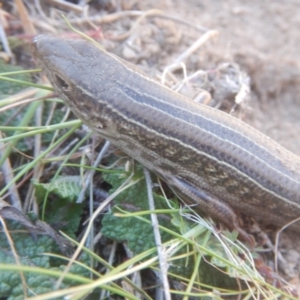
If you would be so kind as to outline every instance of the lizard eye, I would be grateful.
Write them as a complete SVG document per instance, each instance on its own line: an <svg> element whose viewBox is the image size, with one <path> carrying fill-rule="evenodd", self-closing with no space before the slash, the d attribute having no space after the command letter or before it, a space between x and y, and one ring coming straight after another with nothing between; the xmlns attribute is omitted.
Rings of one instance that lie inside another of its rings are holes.
<svg viewBox="0 0 300 300"><path fill-rule="evenodd" d="M56 75L55 74L54 78L56 85L63 90L70 90L69 84L63 79L60 76Z"/></svg>

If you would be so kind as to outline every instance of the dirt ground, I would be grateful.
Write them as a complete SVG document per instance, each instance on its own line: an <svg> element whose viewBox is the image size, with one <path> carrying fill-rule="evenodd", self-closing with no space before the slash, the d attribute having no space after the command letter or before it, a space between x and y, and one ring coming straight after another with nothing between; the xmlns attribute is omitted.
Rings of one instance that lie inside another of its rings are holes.
<svg viewBox="0 0 300 300"><path fill-rule="evenodd" d="M192 0L187 1L175 0L171 1L165 1L160 5L153 5L153 1L143 1L139 7L144 10L152 8L158 8L173 16L177 16L193 24L200 25L210 29L217 29L220 34L196 53L203 68L208 67L214 63L235 62L239 64L242 70L247 73L251 81L251 99L247 104L246 113L243 119L281 144L296 154L300 155L300 56L299 46L300 42L300 2L292 0L284 1L242 1L234 0L228 1ZM281 239L280 249L283 256L280 265L282 271L290 281L299 287L300 263L300 240L299 235L284 235ZM198 39L197 32L188 29L182 34L188 36L190 41Z"/></svg>

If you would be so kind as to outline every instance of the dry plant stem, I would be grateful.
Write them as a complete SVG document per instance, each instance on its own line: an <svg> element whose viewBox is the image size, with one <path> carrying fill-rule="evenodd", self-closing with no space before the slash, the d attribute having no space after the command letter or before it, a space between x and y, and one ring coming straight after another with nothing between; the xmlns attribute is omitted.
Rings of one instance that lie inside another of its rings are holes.
<svg viewBox="0 0 300 300"><path fill-rule="evenodd" d="M115 241L113 241L113 242L110 253L109 257L108 262L109 265L113 265L115 259L115 255L117 246L117 242ZM101 292L100 299L105 299L106 297L108 300L110 295L106 293L110 293L109 292L103 289ZM106 274L110 272L110 270L108 267L106 270Z"/></svg>
<svg viewBox="0 0 300 300"><path fill-rule="evenodd" d="M17 189L19 189L26 181L31 179L32 177L33 171L31 171L27 173L26 176L23 177L22 180L20 180L16 186ZM11 192L8 192L2 196L3 198L4 199L8 197L10 193ZM26 211L24 207L25 207L23 204L23 208L22 211ZM15 184L14 182L13 184Z"/></svg>
<svg viewBox="0 0 300 300"><path fill-rule="evenodd" d="M94 238L93 243L94 246L97 244L102 237L103 236L101 232L102 231L99 231Z"/></svg>
<svg viewBox="0 0 300 300"><path fill-rule="evenodd" d="M152 9L152 10L145 11L135 22L130 29L130 30L123 34L116 37L113 37L112 40L119 41L119 40L123 40L127 38L131 35L132 35L135 30L136 32L136 30L141 22L148 17L160 15L162 14L162 11L156 9Z"/></svg>
<svg viewBox="0 0 300 300"><path fill-rule="evenodd" d="M176 87L176 91L179 92L186 82L188 82L192 80L199 75L203 75L205 76L206 71L200 70L196 71L196 72L189 76L187 76L186 65L183 63L179 64L182 66L182 65L185 67L182 67L184 72L185 78L184 76L184 80L180 83L178 87ZM205 91L208 93L206 90L202 90Z"/></svg>
<svg viewBox="0 0 300 300"><path fill-rule="evenodd" d="M0 222L2 226L4 232L7 238L8 243L10 247L10 249L14 257L16 265L21 267L21 263L18 255L15 248L13 239L11 237L9 231L6 226L6 224L2 217L0 215ZM24 296L24 298L27 298L27 286L26 282L25 277L22 271L19 271L20 276L21 278L23 290Z"/></svg>
<svg viewBox="0 0 300 300"><path fill-rule="evenodd" d="M6 54L11 58L13 57L9 44L7 39L6 34L1 23L0 24L0 39L2 43L3 48Z"/></svg>
<svg viewBox="0 0 300 300"><path fill-rule="evenodd" d="M16 184L14 182L9 188L10 199L11 205L18 209L22 212L22 207L20 198ZM3 163L1 167L4 177L6 185L7 184L13 180L13 171L10 162L9 158L7 158ZM5 145L0 141L0 157L2 156L5 148ZM1 141L2 135L1 130L0 132L0 139Z"/></svg>
<svg viewBox="0 0 300 300"><path fill-rule="evenodd" d="M205 43L210 39L218 35L218 31L216 30L211 30L205 33L196 41L184 52L177 58L174 62L175 65L185 60L193 53L197 50Z"/></svg>
<svg viewBox="0 0 300 300"><path fill-rule="evenodd" d="M36 215L38 215L38 208L35 201L32 203L31 199L35 200L34 199L34 195L33 194L34 188L33 184L30 184L30 185L26 198L24 202L24 207L23 211L26 212L28 211L29 207L33 207L33 209ZM43 161L39 161L34 167L34 171L33 178L37 180L40 178L44 169L44 165ZM34 157L37 157L41 151L41 140L37 146L37 142L36 138L37 136L42 137L39 135L35 135L36 147L35 145L34 153ZM66 146L67 149L63 149L58 155L58 156L62 156L63 154L63 150L65 150L65 152L77 142L77 140L75 140L73 144ZM41 126L42 122L42 108L41 110L40 117L36 124L37 126ZM50 115L45 125L45 126L49 125L51 120ZM56 140L57 132L57 130L52 139L52 143ZM68 116L68 112L63 120L60 122L65 122ZM45 161L47 158L51 158L52 154L51 152L50 154L45 157ZM39 108L37 111L38 112Z"/></svg>
<svg viewBox="0 0 300 300"><path fill-rule="evenodd" d="M47 16L46 15L42 9L40 4L40 0L34 0L34 4L37 10L38 14L37 14L38 16L44 18L42 19L47 20Z"/></svg>
<svg viewBox="0 0 300 300"><path fill-rule="evenodd" d="M94 188L93 183L93 179L92 181L93 176L91 176L91 180L89 186L89 214L90 218L93 214L94 202L94 196L93 192ZM94 230L94 226L92 226L90 231L89 234L89 239L88 246L90 250L94 252L94 242L93 244L94 238L94 234L95 234ZM91 260L91 264L93 263Z"/></svg>
<svg viewBox="0 0 300 300"><path fill-rule="evenodd" d="M256 232L259 232L259 238L264 241L264 246L266 246L269 248L260 249L256 251L259 253L273 252L274 256L274 262L275 270L278 274L278 269L277 265L279 261L282 265L286 265L288 263L281 253L282 252L278 251L278 244L275 246L274 246L267 233L261 230L261 228L257 227L260 229ZM279 239L279 234L277 231L277 233Z"/></svg>
<svg viewBox="0 0 300 300"><path fill-rule="evenodd" d="M131 175L120 187L103 202L101 204L96 210L91 217L89 221L87 226L86 231L77 248L65 269L61 276L57 281L55 286L56 290L61 284L65 274L68 272L71 266L77 258L82 250L83 247L87 239L92 226L93 226L95 220L104 208L108 206L111 201L119 194L131 186L135 184L140 180L135 181L131 181L132 177Z"/></svg>
<svg viewBox="0 0 300 300"><path fill-rule="evenodd" d="M53 102L47 116L47 119L45 123L45 126L49 126L53 117L57 104L56 102ZM67 119L66 118L61 121L62 122L63 122Z"/></svg>
<svg viewBox="0 0 300 300"><path fill-rule="evenodd" d="M184 80L180 86L175 90L178 91L188 79L186 71L186 67L184 63L182 62L184 61L193 53L197 50L206 42L210 39L218 35L218 31L214 30L209 30L204 34L196 41L184 52L174 61L174 63L168 66L164 69L161 81L163 85L165 84L165 80L166 74L172 71L176 70L180 67L182 68L184 75Z"/></svg>
<svg viewBox="0 0 300 300"><path fill-rule="evenodd" d="M111 23L123 18L130 17L128 18L135 17L139 17L145 14L145 12L141 11L121 11L123 12L119 12L102 16L97 15L95 16L90 16L88 21L89 23L91 22L99 24ZM194 29L198 31L204 32L208 31L208 29L202 26L198 26L194 24L190 23L183 19L166 14L159 10L156 10L156 13L151 13L151 18L155 17L159 17L159 18L171 20L175 22L183 24ZM73 25L81 25L85 23L86 23L86 19L82 18L75 18L69 21ZM51 23L55 26L60 26L62 25L60 21L52 20L51 19ZM155 10L150 10L153 11Z"/></svg>
<svg viewBox="0 0 300 300"><path fill-rule="evenodd" d="M39 160L44 158L49 152L54 151L54 149L60 145L65 139L65 137L73 133L78 127L74 126L75 127L71 129L65 134L60 138L52 145L46 151L42 152L39 156L35 158L27 164L26 168L21 169L14 177L12 181L3 188L0 192L0 196L4 194L9 188L12 184L25 177L22 177L31 170L37 162ZM1 157L2 159L1 164L0 162L0 166L9 154L6 148L5 150L5 158Z"/></svg>
<svg viewBox="0 0 300 300"><path fill-rule="evenodd" d="M91 181L95 172L95 170L89 170L87 173L86 180L85 178L85 183L80 193L76 202L78 203L82 203L84 199L85 193L85 192ZM93 165L93 168L96 168L100 163L103 157L107 151L110 145L110 141L106 141L101 151L98 156Z"/></svg>
<svg viewBox="0 0 300 300"><path fill-rule="evenodd" d="M131 279L127 278L129 277L125 277L121 280L124 281L130 287L135 290L135 294L138 299L146 299L151 300L151 299L148 295L143 289L142 286L141 273L142 272L138 271L131 274ZM110 255L109 260L105 265L110 271L113 271L114 267L113 266L114 259L112 255ZM123 244L127 257L131 259L132 255L131 251L127 248L126 243L123 243ZM111 252L115 252L117 248L118 242L114 241L111 251ZM130 266L126 268L128 270L132 267ZM135 264L131 266L135 267ZM105 298L101 298L99 299L103 299ZM108 272L107 270L106 275Z"/></svg>
<svg viewBox="0 0 300 300"><path fill-rule="evenodd" d="M15 0L16 7L17 7L21 22L22 25L25 33L32 36L36 34L36 31L34 27L30 17L29 16L26 8L22 0Z"/></svg>
<svg viewBox="0 0 300 300"><path fill-rule="evenodd" d="M218 241L222 247L224 252L225 250L226 256L231 263L236 266L240 266L246 261L251 265L251 269L255 271L255 263L252 256L250 251L247 247L237 240L233 241L221 233L217 232L214 224L210 221L206 220L199 216L196 212L191 213L187 213L181 212L181 216L195 223L205 227L209 231L213 234ZM237 255L230 246L230 245L237 249L239 254L241 252L243 259ZM256 271L255 276L262 280L262 278ZM247 275L250 279L254 276L247 272ZM192 236L184 236L187 238L192 238Z"/></svg>
<svg viewBox="0 0 300 300"><path fill-rule="evenodd" d="M3 108L0 109L0 112L10 108L14 107L13 104L19 105L19 103L24 104L31 102L37 99L38 98L32 98L36 93L36 89L29 89L31 88L24 90L12 96L7 97L5 100L1 100L1 104L3 104L4 102ZM29 102L28 99L28 98L31 98Z"/></svg>
<svg viewBox="0 0 300 300"><path fill-rule="evenodd" d="M131 280L133 283L141 289L142 289L142 284L141 273L140 271L138 272L132 273ZM130 259L134 257L133 253L128 247L127 242L123 242L125 243L122 243L127 257ZM134 265L132 265L127 268L128 269L130 269L134 267ZM135 295L139 298L141 298L137 296L138 295Z"/></svg>
<svg viewBox="0 0 300 300"><path fill-rule="evenodd" d="M142 283L141 272L135 272L134 274L133 272L131 279L132 277L132 280L137 287L141 290L142 290ZM144 296L137 290L135 290L135 296L139 299L140 299Z"/></svg>
<svg viewBox="0 0 300 300"><path fill-rule="evenodd" d="M99 26L95 25L94 23L90 21L90 17L88 13L89 13L89 7L87 4L84 8L82 15L83 15L83 19L84 17L88 25L92 26L90 27L93 28L96 32L98 31L99 33ZM102 36L101 40L103 38Z"/></svg>
<svg viewBox="0 0 300 300"><path fill-rule="evenodd" d="M51 111L45 124L45 126L49 126L52 119L52 115L53 117L56 107L56 103L53 103L52 108L51 106ZM59 155L62 155L67 152L67 150L73 146L72 142L70 142L66 147L59 152ZM61 123L67 122L68 118L70 114L70 109L68 108L63 118L60 122ZM52 143L57 139L59 131L58 130L54 133L51 144ZM75 139L75 143L79 139Z"/></svg>
<svg viewBox="0 0 300 300"><path fill-rule="evenodd" d="M6 120L3 124L0 125L4 126L8 126L6 125L9 124L14 120L26 109L26 105L14 105L12 106L16 106L16 108L12 115L8 118ZM9 109L6 107L4 107L3 111L4 110L5 112L6 108ZM1 109L0 111L1 113Z"/></svg>
<svg viewBox="0 0 300 300"><path fill-rule="evenodd" d="M160 233L159 229L159 225L158 221L157 216L155 213L151 213L151 218L154 235L156 245L159 259L160 269L160 279L163 283L165 299L167 300L171 300L170 290L167 273L168 269L168 263L166 257L166 253L163 249ZM149 208L152 212L153 211L155 210L155 206L152 191L152 183L150 175L148 169L144 168L144 172L147 188L147 189ZM159 299L159 297L156 298Z"/></svg>
<svg viewBox="0 0 300 300"><path fill-rule="evenodd" d="M179 84L179 87L176 88L175 91L178 92L187 80L188 77L187 76L186 65L182 62L178 64L173 64L166 67L164 69L161 79L161 83L164 85L166 85L166 76L168 75L171 79L171 80L175 82L177 81L176 76L174 76L171 72L175 71L179 69L179 67L181 67L183 74L184 79L183 80L181 84L177 83L175 84L177 85Z"/></svg>
<svg viewBox="0 0 300 300"><path fill-rule="evenodd" d="M196 260L194 264L194 270L190 278L189 277L189 281L185 290L185 292L190 293L192 292L196 278L198 274L198 268L196 267L199 267L202 257L202 254L198 254L196 257ZM188 297L184 295L183 300L188 300Z"/></svg>
<svg viewBox="0 0 300 300"><path fill-rule="evenodd" d="M60 157L64 156L65 154L69 152L71 148L79 142L79 138L75 138L67 144L64 148L61 148L61 149L57 156ZM60 162L56 161L56 162L54 161L51 163L56 164L60 164ZM76 156L71 157L73 158L78 157ZM46 159L48 158L47 156ZM81 155L77 155L79 156Z"/></svg>
<svg viewBox="0 0 300 300"><path fill-rule="evenodd" d="M35 135L34 157L38 157L38 156L41 152L41 143L42 145L41 138L41 134L37 134ZM36 122L36 126L40 127L42 124L42 116L44 103L42 102L40 106L38 106L38 107L35 114ZM42 174L44 169L44 164L41 163L41 161L38 161L34 168L34 171L33 178L39 179ZM38 214L38 206L35 200L35 196L34 198L32 194L32 200L34 200L32 204L33 209L36 214ZM33 188L32 192L34 190Z"/></svg>
<svg viewBox="0 0 300 300"><path fill-rule="evenodd" d="M93 179L94 173L93 173L90 178L89 187L89 215L90 217L93 215L94 205L94 195L93 190L94 192ZM94 252L94 245L93 240L94 242L94 226L92 226L90 232L89 237L90 241L88 244L90 250ZM92 147L91 164L95 165L94 156L95 158L95 135L93 135L92 138ZM107 150L102 154L99 154L98 157L98 162L97 166L99 165L103 157L103 156ZM99 157L100 155L100 159L99 161ZM93 263L91 260L91 264Z"/></svg>
<svg viewBox="0 0 300 300"><path fill-rule="evenodd" d="M138 26L144 19L152 17L160 17L173 20L178 22L179 20L180 19L176 18L167 17L167 15L164 15L162 11L156 9L152 9L145 12L141 15L133 25L129 31L124 34L117 37L114 37L111 39L116 40L122 40L128 38L138 27ZM205 28L201 28L201 30L203 30L207 31L207 29ZM189 24L185 22L186 25L191 25ZM181 19L180 22L182 21Z"/></svg>
<svg viewBox="0 0 300 300"><path fill-rule="evenodd" d="M277 232L275 241L274 250L275 270L278 274L278 256L280 252L278 250L279 244L279 240L281 232L283 231L291 225L296 222L300 220L300 217L290 222L284 226Z"/></svg>

